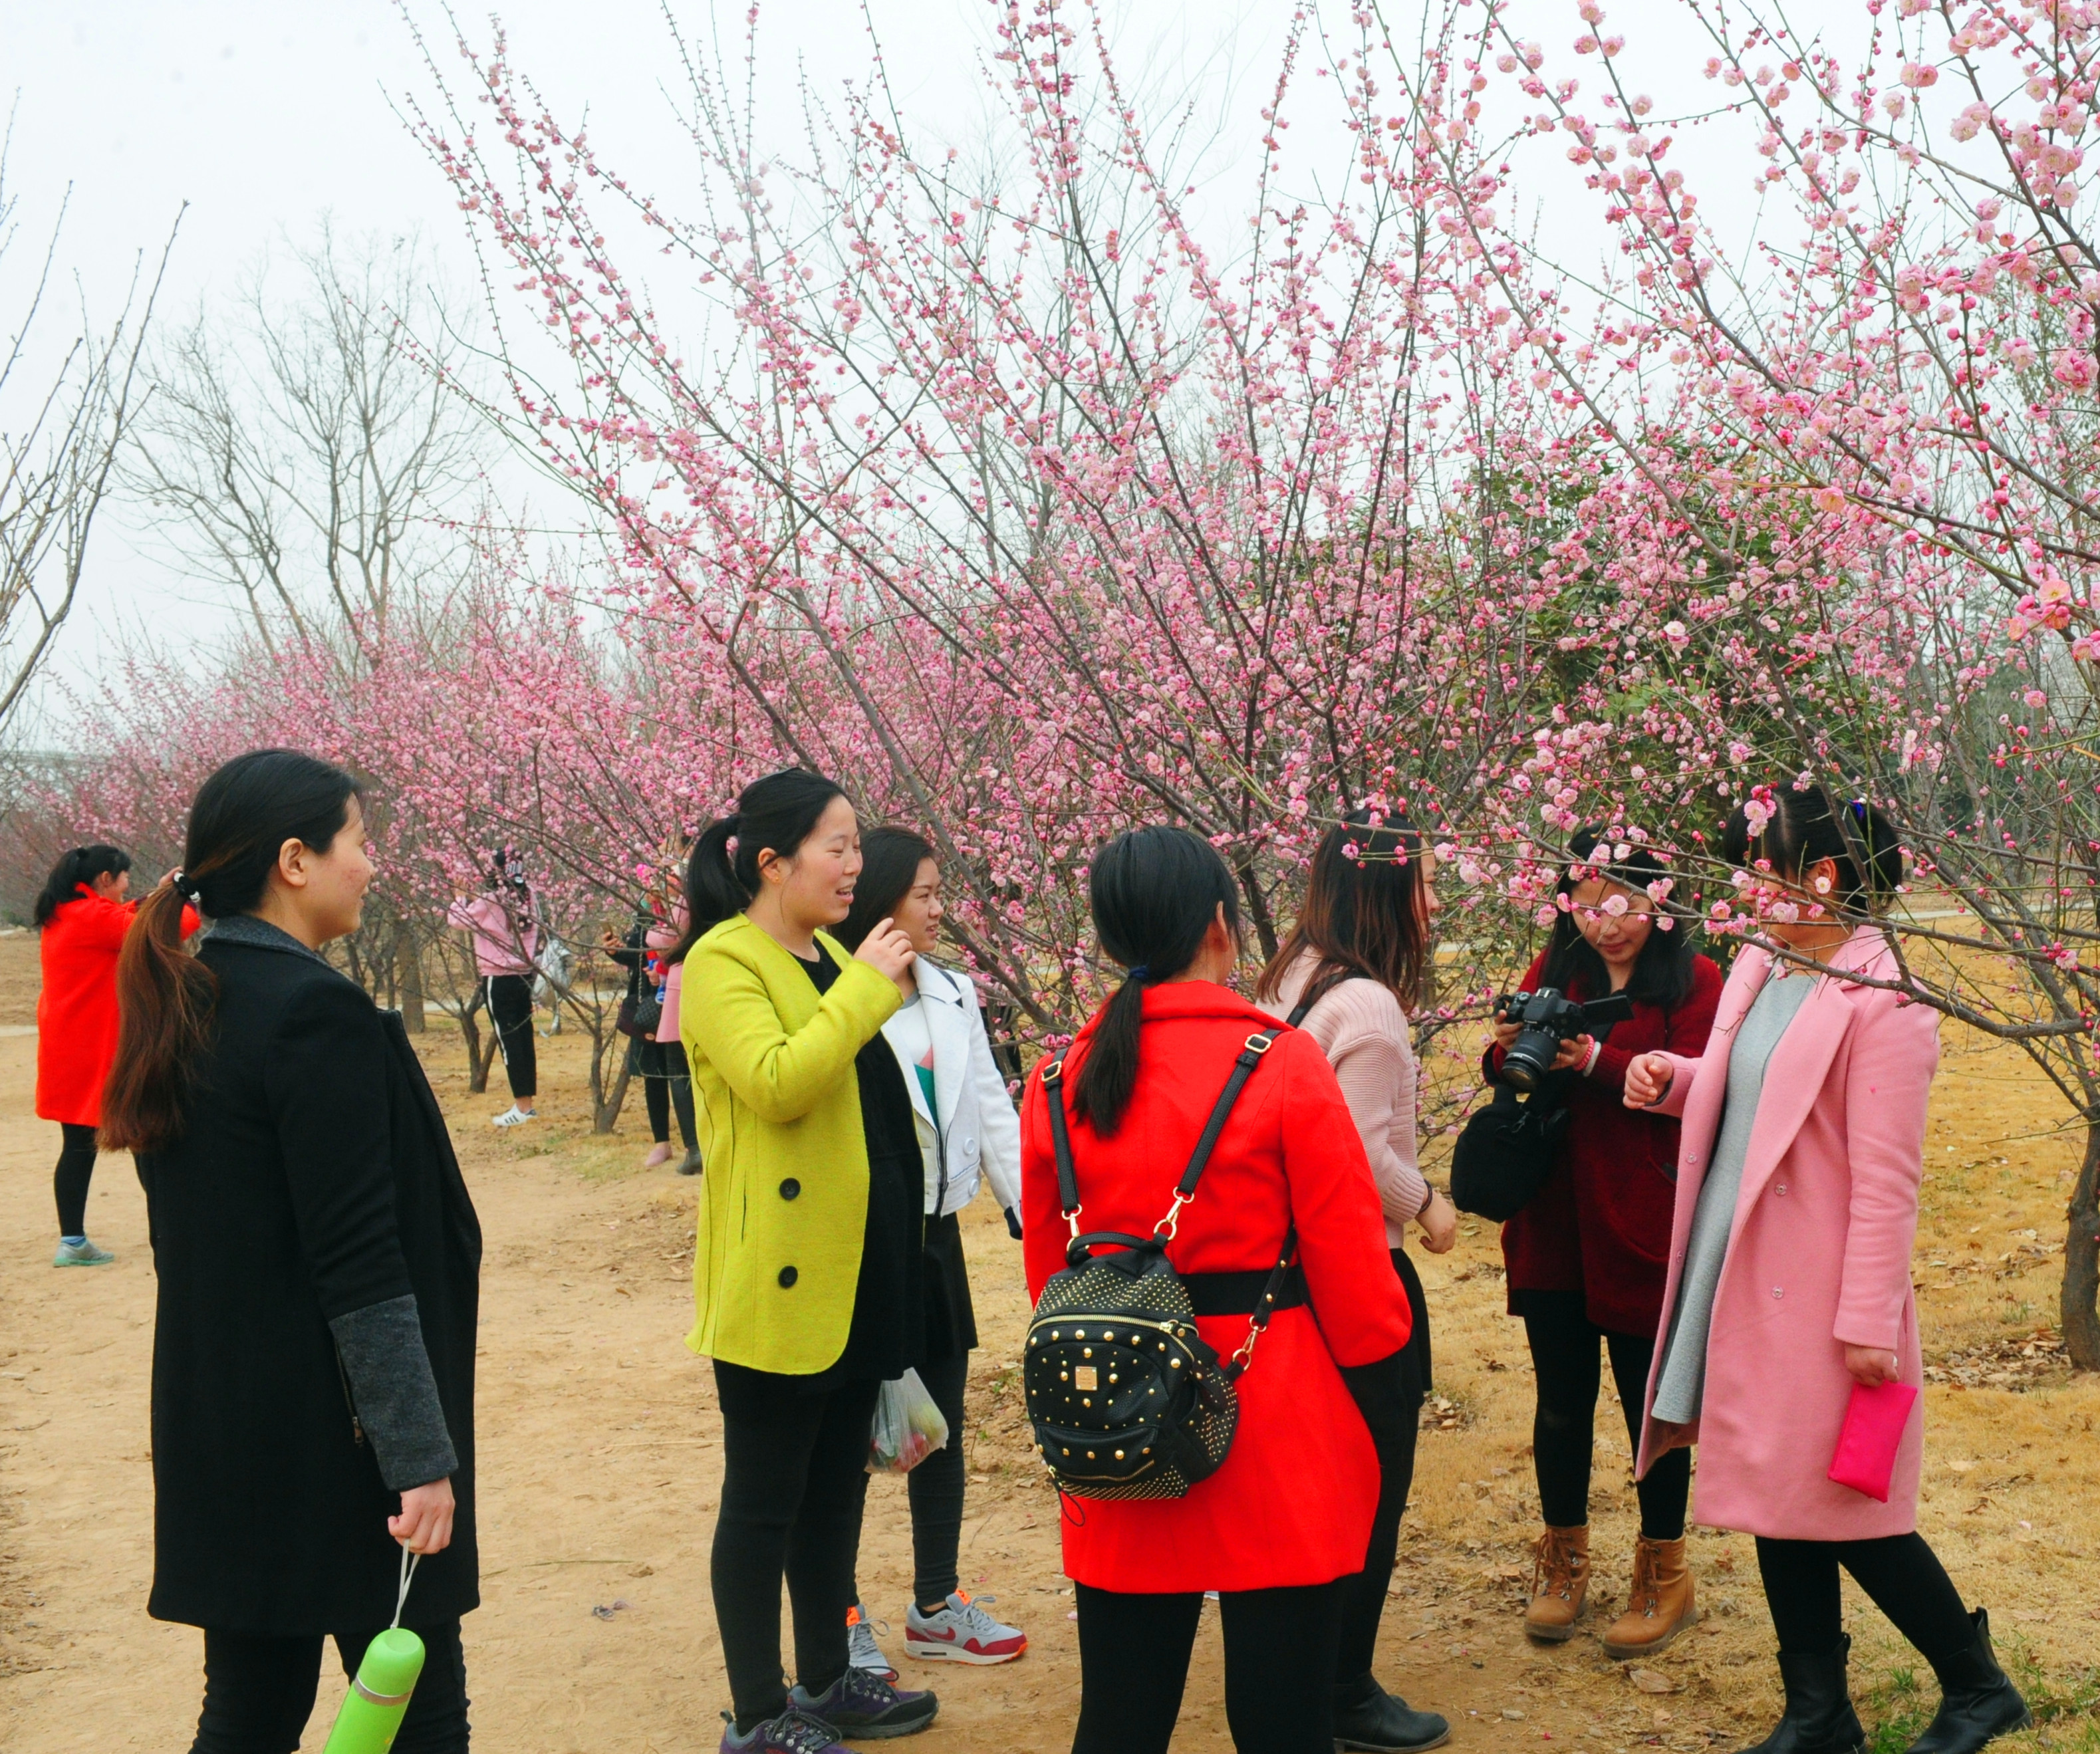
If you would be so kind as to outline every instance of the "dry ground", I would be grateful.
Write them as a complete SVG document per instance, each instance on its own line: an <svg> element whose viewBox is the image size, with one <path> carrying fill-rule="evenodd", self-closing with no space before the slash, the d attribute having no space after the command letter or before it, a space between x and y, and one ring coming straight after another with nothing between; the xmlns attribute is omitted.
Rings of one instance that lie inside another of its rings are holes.
<svg viewBox="0 0 2100 1754"><path fill-rule="evenodd" d="M588 1135L576 1038L547 1044L547 1121L505 1136L485 1125L501 1100L466 1093L458 1040L435 1025L424 1049L458 1140L486 1232L480 1406L485 1606L468 1624L478 1746L495 1754L691 1754L714 1748L725 1696L707 1587L707 1554L720 1461L708 1370L685 1351L693 1189L662 1170L642 1172L639 1113L611 1140ZM0 1747L18 1754L183 1748L196 1709L198 1635L146 1619L151 1506L146 1399L152 1290L141 1197L124 1159L104 1160L90 1212L92 1232L121 1257L109 1270L53 1272L48 1180L57 1130L32 1118L33 940L0 936ZM2067 1371L2052 1332L2060 1214L2074 1157L2051 1099L2013 1058L1953 1033L1934 1102L1930 1176L1917 1271L1931 1368L1924 1525L1970 1598L1991 1605L2001 1642L2051 1717L2010 1749L2100 1750L2100 1567L2093 1463L2100 1382ZM1705 1624L1648 1668L1645 1690L1585 1637L1555 1653L1529 1646L1516 1625L1537 1513L1528 1460L1529 1392L1521 1332L1504 1316L1493 1228L1470 1223L1456 1253L1423 1264L1436 1324L1439 1385L1388 1615L1379 1669L1389 1685L1453 1717L1457 1748L1732 1749L1776 1711L1776 1688L1749 1542L1708 1531L1694 1539ZM1068 1745L1079 1680L1052 1495L1041 1487L1024 1442L1010 1373L1025 1310L1017 1251L984 1201L966 1216L986 1346L973 1369L964 1578L1030 1631L1034 1648L1008 1669L907 1673L942 1693L943 1717L917 1748L1059 1754ZM1883 1623L1855 1598L1856 1678L1880 1747L1900 1749L1933 1693ZM1601 1607L1622 1598L1633 1527L1623 1429L1612 1406L1599 1421L1595 1535ZM862 1580L876 1611L901 1620L910 1553L901 1482L879 1480L871 1495ZM1178 1747L1225 1749L1215 1621L1200 1640ZM319 1748L342 1683L329 1681L305 1747Z"/></svg>

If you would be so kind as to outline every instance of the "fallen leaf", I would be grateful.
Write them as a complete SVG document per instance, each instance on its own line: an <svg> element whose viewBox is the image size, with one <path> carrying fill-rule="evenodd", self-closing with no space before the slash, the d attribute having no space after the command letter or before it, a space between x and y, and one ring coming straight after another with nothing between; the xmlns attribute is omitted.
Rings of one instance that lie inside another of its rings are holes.
<svg viewBox="0 0 2100 1754"><path fill-rule="evenodd" d="M1506 1708L1502 1710L1501 1715L1503 1719L1514 1721L1523 1721L1525 1718L1526 1713L1521 1709Z"/></svg>
<svg viewBox="0 0 2100 1754"><path fill-rule="evenodd" d="M1635 1687L1643 1692L1657 1695L1667 1695L1679 1690L1679 1685L1669 1677L1654 1670L1638 1666L1627 1669L1628 1678Z"/></svg>

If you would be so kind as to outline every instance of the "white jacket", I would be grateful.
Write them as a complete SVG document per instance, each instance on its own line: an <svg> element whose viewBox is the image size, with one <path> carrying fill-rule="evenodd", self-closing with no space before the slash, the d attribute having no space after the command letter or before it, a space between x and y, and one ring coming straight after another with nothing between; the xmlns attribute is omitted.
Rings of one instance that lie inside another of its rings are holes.
<svg viewBox="0 0 2100 1754"><path fill-rule="evenodd" d="M920 1081L899 1039L898 1019L893 1016L883 1031L898 1060L915 1113L938 1135L935 1162L946 1173L944 1195L936 1172L929 1171L924 1210L928 1214L955 1213L973 1200L982 1177L988 1176L1001 1210L1014 1210L1020 1203L1020 1137L1017 1110L994 1060L975 989L966 978L920 957L913 964L926 1026L933 1043L938 1116L929 1114Z"/></svg>

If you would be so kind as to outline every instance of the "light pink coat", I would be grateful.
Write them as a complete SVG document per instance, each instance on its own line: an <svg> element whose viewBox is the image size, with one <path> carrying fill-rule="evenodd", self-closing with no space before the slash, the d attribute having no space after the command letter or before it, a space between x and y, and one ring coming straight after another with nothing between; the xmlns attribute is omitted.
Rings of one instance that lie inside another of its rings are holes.
<svg viewBox="0 0 2100 1754"><path fill-rule="evenodd" d="M1700 1524L1773 1537L1840 1541L1908 1533L1914 1528L1922 1448L1922 1399L1913 1407L1899 1452L1886 1505L1826 1478L1853 1387L1842 1357L1846 1344L1895 1351L1902 1381L1922 1382L1910 1264L1917 1215L1928 1091L1938 1062L1938 1013L1893 992L1845 980L1848 968L1883 980L1896 975L1879 932L1864 929L1840 950L1775 1048L1766 1070L1714 1311L1698 1441L1694 1515ZM1703 1057L1668 1056L1675 1075L1659 1111L1683 1118L1663 1333L1674 1308L1696 1204L1723 1113L1727 1058L1736 1030L1773 966L1769 952L1747 947L1735 959ZM1651 1372L1638 1473L1661 1455L1663 1432L1652 1416L1657 1372Z"/></svg>

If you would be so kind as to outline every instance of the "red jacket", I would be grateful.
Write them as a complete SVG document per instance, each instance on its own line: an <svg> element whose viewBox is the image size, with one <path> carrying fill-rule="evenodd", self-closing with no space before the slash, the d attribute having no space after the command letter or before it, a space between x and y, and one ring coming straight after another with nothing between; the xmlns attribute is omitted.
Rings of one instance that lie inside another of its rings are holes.
<svg viewBox="0 0 2100 1754"><path fill-rule="evenodd" d="M1367 1430L1335 1365L1373 1363L1401 1350L1410 1335L1410 1311L1385 1248L1379 1200L1360 1138L1329 1064L1310 1035L1286 1029L1251 1076L1218 1142L1193 1202L1182 1211L1169 1259L1182 1272L1247 1271L1272 1268L1287 1227L1295 1219L1312 1304L1277 1312L1238 1386L1242 1416L1224 1465L1179 1501L1067 1501L1062 1526L1066 1574L1096 1587L1124 1592L1235 1591L1321 1583L1362 1569L1379 1486L1379 1465ZM1087 1230L1152 1233L1246 1036L1277 1021L1221 985L1189 981L1145 989L1142 1056L1135 1092L1118 1132L1105 1140L1075 1117L1070 1130ZM1050 1130L1039 1067L1027 1086L1021 1115L1024 1250L1031 1298L1067 1263ZM1247 1317L1199 1317L1204 1340L1227 1356L1246 1338ZM1096 1026L1090 1021L1068 1055L1067 1097Z"/></svg>
<svg viewBox="0 0 2100 1754"><path fill-rule="evenodd" d="M119 1025L114 973L119 952L139 903L109 901L83 884L76 899L60 905L40 932L42 985L38 1007L38 1078L35 1112L40 1118L81 1126L99 1126L101 1097L115 1051ZM182 927L185 936L196 929L199 916L186 907Z"/></svg>
<svg viewBox="0 0 2100 1754"><path fill-rule="evenodd" d="M1630 1019L1613 1027L1590 1075L1576 1082L1569 1095L1570 1121L1561 1157L1539 1193L1502 1228L1502 1242L1510 1290L1581 1290L1589 1320L1608 1332L1652 1338L1658 1331L1672 1221L1679 1128L1674 1119L1626 1109L1622 1100L1626 1069L1636 1054L1663 1051L1695 1059L1703 1051L1723 984L1719 970L1710 959L1694 957L1692 993L1674 1011L1637 1003ZM1520 989L1534 990L1545 966L1542 954L1526 972ZM1489 1049L1483 1073L1491 1078L1502 1060L1499 1048Z"/></svg>

